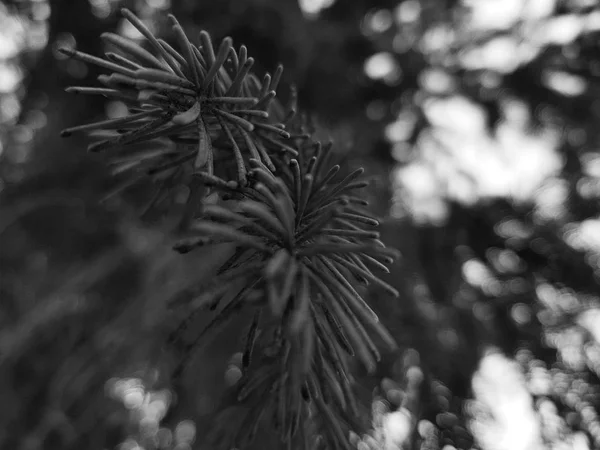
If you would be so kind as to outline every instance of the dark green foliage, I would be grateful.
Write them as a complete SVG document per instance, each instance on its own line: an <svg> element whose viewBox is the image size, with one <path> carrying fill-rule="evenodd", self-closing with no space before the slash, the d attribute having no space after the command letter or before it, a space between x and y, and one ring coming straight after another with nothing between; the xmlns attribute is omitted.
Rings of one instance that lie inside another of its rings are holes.
<svg viewBox="0 0 600 450"><path fill-rule="evenodd" d="M65 136L84 131L99 139L88 150L107 153L109 162L125 181L112 194L147 177L162 183L149 208L170 194L175 184L187 185L189 192L180 239L174 248L183 253L205 246L235 246L234 255L221 266L216 277L189 289L172 303L190 315L172 331L168 342L183 349L174 377L179 376L192 356L221 331L233 317L247 317L249 326L243 349L243 377L236 389L235 400L248 407L242 425L230 443L242 448L252 439L262 421L274 423L282 442L312 442L318 434L333 448L348 448L348 431L359 426L359 416L348 359L354 355L371 374L380 359L379 343L384 342L386 351L397 350L396 344L361 294L361 285L375 284L395 297L399 292L376 276L399 255L379 241L378 221L369 214L359 192L369 184L360 180L362 168L344 174L339 165L332 165L331 146L314 140L307 122L296 115L294 90L290 107L284 107L274 98L282 70L281 65L272 77L268 73L261 82L249 71L253 63L243 45L237 53L227 37L215 52L208 34L200 32L200 46L190 42L175 19L169 15L179 50L154 37L132 13L123 9L122 14L146 37L154 53L117 35L106 33L102 37L122 53L107 53L104 60L71 49L62 52L113 72L98 78L105 87L72 87L71 92L102 95L124 101L130 110L128 116L74 127L62 131ZM194 316L207 309L219 311L211 322L189 344L179 342Z"/></svg>

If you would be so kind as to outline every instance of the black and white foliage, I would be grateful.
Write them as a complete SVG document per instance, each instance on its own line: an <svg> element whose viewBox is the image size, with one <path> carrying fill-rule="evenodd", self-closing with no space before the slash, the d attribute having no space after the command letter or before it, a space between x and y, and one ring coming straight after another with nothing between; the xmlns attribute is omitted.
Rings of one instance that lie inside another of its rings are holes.
<svg viewBox="0 0 600 450"><path fill-rule="evenodd" d="M293 89L291 105L283 106L275 97L283 67L260 80L250 72L254 62L243 45L236 51L230 38L225 38L215 49L207 32L201 32L198 46L190 41L175 18L170 16L178 49L155 37L128 9L121 13L143 34L151 51L121 36L105 32L102 38L119 52L100 58L69 49L62 52L110 72L97 77L103 87L70 87L69 92L100 95L126 103L129 112L126 116L73 127L63 131L64 136L85 132L95 139L88 150L106 153L110 166L126 180L113 193L151 177L159 187L148 208L167 198L175 185L185 183L189 191L181 238L174 248L182 253L206 246L234 245L235 253L219 269L216 277L189 290L174 305L185 305L193 316L215 310L214 320L186 345L177 372L184 370L190 355L219 333L233 316L248 317L248 328L243 349L243 376L237 387L236 400L248 406L243 425L232 440L240 448L252 438L261 423L275 423L283 443L300 442L312 447L317 436L333 448L348 448L348 433L357 422L358 412L348 360L353 356L371 373L380 358L380 344L393 351L397 346L362 295L363 286L374 284L396 297L399 293L375 274L389 271L387 267L399 255L379 241L378 221L370 215L359 192L369 184L361 180L362 168L346 173L331 162L331 145L313 141L310 126L297 114ZM191 321L186 319L171 334L170 341L177 341ZM209 192L216 201L204 202Z"/></svg>

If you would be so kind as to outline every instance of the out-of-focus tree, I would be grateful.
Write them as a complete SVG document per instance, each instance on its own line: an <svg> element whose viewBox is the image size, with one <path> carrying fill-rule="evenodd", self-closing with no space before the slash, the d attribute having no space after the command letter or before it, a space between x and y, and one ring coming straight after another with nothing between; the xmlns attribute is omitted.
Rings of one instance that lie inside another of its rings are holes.
<svg viewBox="0 0 600 450"><path fill-rule="evenodd" d="M378 50L365 63L365 72L396 92L390 102L389 91L370 108L378 111L396 163L393 214L413 221L419 241L415 304L431 301L440 317L439 350L422 347L421 356L429 370L459 396L467 395L468 379L456 368L463 365L468 375L479 364L470 395L476 400L464 402L453 414L472 417L471 428L484 448L540 448L564 446L598 446L597 399L594 388L598 379L594 317L597 307L598 271L593 229L598 211L593 166L595 158L597 105L595 40L600 12L593 2L530 1L520 2L433 2L408 0L369 11L362 26ZM489 392L495 383L485 382L495 368L524 374L511 382L527 388L511 395L523 403L523 413L504 411ZM453 428L439 422L443 410L434 408L443 439L439 443L456 445ZM517 359L521 369L512 368L495 351ZM501 433L483 415L491 412ZM452 361L453 367L436 366L439 361ZM510 420L510 413L524 419L521 424Z"/></svg>

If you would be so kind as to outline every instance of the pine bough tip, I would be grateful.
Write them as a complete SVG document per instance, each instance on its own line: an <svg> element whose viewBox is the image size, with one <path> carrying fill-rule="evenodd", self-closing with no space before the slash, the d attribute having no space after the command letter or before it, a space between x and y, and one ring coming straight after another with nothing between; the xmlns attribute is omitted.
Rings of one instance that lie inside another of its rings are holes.
<svg viewBox="0 0 600 450"><path fill-rule="evenodd" d="M235 439L238 446L250 440L262 420L274 419L283 441L310 439L309 415L320 424L312 433L338 444L348 439L348 430L358 419L348 360L353 356L372 374L381 356L377 340L394 352L398 347L364 297L360 285L372 285L397 298L400 293L376 275L400 256L397 251L384 247L376 230L380 222L365 209L368 204L359 194L369 184L359 179L365 170L361 168L343 176L339 165L332 165L332 145L313 141L311 124L297 114L297 91L292 87L290 104L284 107L276 97L283 70L281 64L261 81L250 71L254 62L243 45L237 52L230 37L223 39L216 50L208 33L202 31L197 46L190 41L175 17L169 15L175 46L155 37L131 11L123 8L120 13L145 37L145 46L109 32L100 36L112 50L101 58L71 49L60 49L65 55L99 67L104 73L97 78L103 87L69 87L67 92L101 96L126 104L127 115L69 128L61 132L65 138L81 132L97 139L88 150L105 153L109 164L125 180L111 194L115 194L149 177L158 187L145 210L167 202L176 185L186 185L190 192L185 213L184 237L173 247L183 254L203 246L233 244L235 252L219 269L218 276L187 291L177 304L206 305L219 312L194 342L187 344L177 371L182 371L190 354L215 337L239 313L251 318L243 355L243 377L238 387L238 400L254 406L258 414L249 414ZM203 204L203 197L216 192L220 199L216 204ZM189 324L187 319L171 335L176 341ZM175 145L152 146L163 140Z"/></svg>

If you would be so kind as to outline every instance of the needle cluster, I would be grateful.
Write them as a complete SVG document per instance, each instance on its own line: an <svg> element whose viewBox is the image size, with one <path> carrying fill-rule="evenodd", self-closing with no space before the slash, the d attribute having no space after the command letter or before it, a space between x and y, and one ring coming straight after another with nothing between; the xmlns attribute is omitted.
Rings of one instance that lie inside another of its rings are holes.
<svg viewBox="0 0 600 450"><path fill-rule="evenodd" d="M310 429L335 448L348 448L348 433L359 416L348 362L354 357L371 373L380 359L380 343L393 351L397 346L363 296L363 286L375 285L396 297L399 293L375 274L385 272L398 255L379 240L378 221L368 213L368 204L359 194L369 184L361 179L363 169L346 172L332 162L331 145L312 140L310 129L296 114L295 100L285 107L275 98L282 68L260 80L250 72L254 62L243 45L237 52L227 37L215 49L207 32L200 32L199 45L191 43L174 17L169 16L178 48L154 36L137 17L125 8L121 13L143 34L151 51L118 35L106 33L101 37L116 50L100 58L73 50L61 50L71 56L109 71L97 78L104 87L71 87L70 92L101 95L126 103L129 113L123 117L73 127L63 131L63 136L84 132L95 138L88 150L107 153L110 165L128 177L121 189L148 177L162 183L154 202L167 195L174 183L186 183L190 190L184 234L174 248L184 253L201 247L227 245L236 249L211 281L198 284L175 303L186 304L192 315L215 311L213 321L185 346L177 372L184 370L189 356L221 331L233 317L249 317L243 352L243 377L237 387L236 400L248 406L246 418L233 440L239 448L249 442L262 422L275 423L283 442L311 444ZM172 332L170 340L176 342L192 321L188 319ZM218 201L204 202L209 192Z"/></svg>

